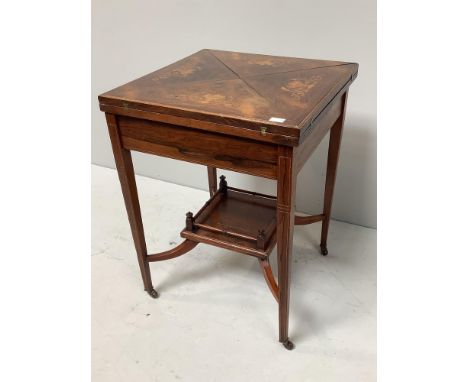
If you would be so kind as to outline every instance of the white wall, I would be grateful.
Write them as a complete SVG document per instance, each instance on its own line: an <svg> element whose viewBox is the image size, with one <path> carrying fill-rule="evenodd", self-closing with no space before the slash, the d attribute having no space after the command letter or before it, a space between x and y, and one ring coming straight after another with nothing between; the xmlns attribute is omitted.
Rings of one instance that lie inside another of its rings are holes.
<svg viewBox="0 0 468 382"><path fill-rule="evenodd" d="M265 54L359 62L359 78L351 85L333 208L332 218L370 227L376 227L376 5L374 0L290 0L286 1L264 0L195 0L191 1L173 0L156 1L146 0L92 0L92 163L115 168L103 112L99 112L97 95L173 62L201 49L206 48ZM133 154L135 170L139 174L207 190L206 167L135 153ZM297 209L304 212L319 213L321 209L326 162L327 137L301 171L297 191ZM261 192L276 193L275 182L223 171L227 175L229 183L238 187L254 188Z"/></svg>

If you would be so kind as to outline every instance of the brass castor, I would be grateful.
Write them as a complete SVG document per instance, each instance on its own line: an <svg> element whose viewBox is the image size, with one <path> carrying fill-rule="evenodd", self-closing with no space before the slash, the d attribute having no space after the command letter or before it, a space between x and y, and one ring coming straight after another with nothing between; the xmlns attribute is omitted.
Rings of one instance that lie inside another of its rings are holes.
<svg viewBox="0 0 468 382"><path fill-rule="evenodd" d="M149 295L153 298L155 298L155 299L159 297L159 295L157 291L153 288L153 289L147 291Z"/></svg>
<svg viewBox="0 0 468 382"><path fill-rule="evenodd" d="M326 246L325 245L321 245L320 247L321 249L321 253L323 256L327 256L328 254L328 250Z"/></svg>
<svg viewBox="0 0 468 382"><path fill-rule="evenodd" d="M288 339L287 340L283 342L283 346L288 350L290 350L294 349L295 345Z"/></svg>

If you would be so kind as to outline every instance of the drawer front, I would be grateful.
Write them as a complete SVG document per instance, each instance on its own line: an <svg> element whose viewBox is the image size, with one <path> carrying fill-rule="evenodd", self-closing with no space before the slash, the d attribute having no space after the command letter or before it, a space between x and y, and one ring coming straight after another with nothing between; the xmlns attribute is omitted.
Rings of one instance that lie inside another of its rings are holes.
<svg viewBox="0 0 468 382"><path fill-rule="evenodd" d="M180 126L122 116L118 116L118 124L124 148L128 149L190 162L217 167L272 179L276 179L277 160L278 154L277 145L263 142L256 141Z"/></svg>

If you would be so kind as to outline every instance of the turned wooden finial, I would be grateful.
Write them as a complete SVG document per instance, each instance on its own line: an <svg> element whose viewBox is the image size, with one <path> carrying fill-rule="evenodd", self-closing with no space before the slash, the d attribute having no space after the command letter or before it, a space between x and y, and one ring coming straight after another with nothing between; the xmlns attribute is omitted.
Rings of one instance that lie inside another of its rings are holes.
<svg viewBox="0 0 468 382"><path fill-rule="evenodd" d="M186 230L190 231L194 231L194 222L193 213L189 211L189 212L186 213Z"/></svg>
<svg viewBox="0 0 468 382"><path fill-rule="evenodd" d="M257 247L261 249L264 249L265 245L265 241L266 237L265 231L262 229L260 230L258 230L257 241Z"/></svg>
<svg viewBox="0 0 468 382"><path fill-rule="evenodd" d="M226 179L224 175L221 175L220 177L219 188L220 192L224 194L228 193L227 192L227 183Z"/></svg>

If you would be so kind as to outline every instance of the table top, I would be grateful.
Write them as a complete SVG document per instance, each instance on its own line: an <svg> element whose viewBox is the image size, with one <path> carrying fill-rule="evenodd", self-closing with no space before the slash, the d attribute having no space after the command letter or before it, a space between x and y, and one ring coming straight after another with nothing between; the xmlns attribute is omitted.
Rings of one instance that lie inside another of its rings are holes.
<svg viewBox="0 0 468 382"><path fill-rule="evenodd" d="M204 49L172 64L103 94L99 96L101 109L107 112L109 108L121 108L135 112L154 113L160 116L172 116L185 118L196 121L254 129L269 127L275 132L290 137L299 137L301 133L337 95L353 81L357 74L359 64L335 61L282 57Z"/></svg>

